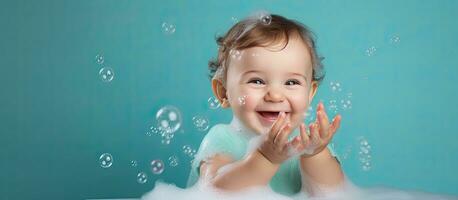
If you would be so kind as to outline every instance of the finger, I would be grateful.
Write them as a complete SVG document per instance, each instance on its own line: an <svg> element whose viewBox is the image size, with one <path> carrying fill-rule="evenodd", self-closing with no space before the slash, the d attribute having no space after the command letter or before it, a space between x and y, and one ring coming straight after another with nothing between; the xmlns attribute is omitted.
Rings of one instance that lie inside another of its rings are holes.
<svg viewBox="0 0 458 200"><path fill-rule="evenodd" d="M284 123L275 134L273 139L272 142L274 145L278 143L280 139L281 133L282 135L282 130L286 127L287 123L285 125Z"/></svg>
<svg viewBox="0 0 458 200"><path fill-rule="evenodd" d="M313 124L311 127L310 132L311 132L310 139L311 137L311 142L314 144L319 144L320 140L320 137L318 129L319 129L317 124Z"/></svg>
<svg viewBox="0 0 458 200"><path fill-rule="evenodd" d="M339 128L341 123L341 117L342 116L338 115L335 117L334 118L329 129L330 129L329 131L332 137L334 135Z"/></svg>
<svg viewBox="0 0 458 200"><path fill-rule="evenodd" d="M298 151L301 151L305 146L303 142L302 137L301 135L297 135L299 136L295 136L291 141L286 144L287 146L291 146L292 147ZM303 123L302 123L299 128L302 133L302 128L301 128L303 125Z"/></svg>
<svg viewBox="0 0 458 200"><path fill-rule="evenodd" d="M306 127L304 123L302 123L300 127L300 133L301 141L304 146L308 146L307 145L310 139L306 131L306 130L305 126Z"/></svg>
<svg viewBox="0 0 458 200"><path fill-rule="evenodd" d="M323 110L324 105L322 101L320 101L317 106L316 112L317 111Z"/></svg>
<svg viewBox="0 0 458 200"><path fill-rule="evenodd" d="M324 115L326 115L324 111L325 110L322 110L318 111L317 115L319 127L319 133L322 138L326 138L328 137L329 123L326 116Z"/></svg>
<svg viewBox="0 0 458 200"><path fill-rule="evenodd" d="M297 136L293 138L289 143L293 148L297 150L301 145L301 140L300 136Z"/></svg>
<svg viewBox="0 0 458 200"><path fill-rule="evenodd" d="M282 147L286 144L288 140L288 136L292 133L291 128L291 124L289 123L287 123L283 129L280 132L276 139L278 139L276 143L275 141L276 146L281 148Z"/></svg>
<svg viewBox="0 0 458 200"><path fill-rule="evenodd" d="M283 112L281 112L280 111L279 116L272 126L271 131L270 129L269 137L270 141L275 141L275 139L278 133L279 133L280 127L281 129L283 125L284 127L285 115L287 115Z"/></svg>
<svg viewBox="0 0 458 200"><path fill-rule="evenodd" d="M324 105L323 102L321 107L323 108L321 110L323 111L325 118L327 122L328 123L329 123L329 119Z"/></svg>

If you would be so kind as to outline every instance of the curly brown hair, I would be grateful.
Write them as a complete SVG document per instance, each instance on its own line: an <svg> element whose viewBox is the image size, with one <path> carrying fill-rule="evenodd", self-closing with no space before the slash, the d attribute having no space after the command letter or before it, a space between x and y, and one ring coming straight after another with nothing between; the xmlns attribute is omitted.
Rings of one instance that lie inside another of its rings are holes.
<svg viewBox="0 0 458 200"><path fill-rule="evenodd" d="M223 36L216 37L216 41L218 45L218 54L216 59L210 59L208 66L210 71L209 76L210 80L214 78L222 80L223 85L225 85L227 68L229 65L230 57L229 57L232 50L241 50L253 47L267 47L280 42L284 42L284 45L282 49L286 47L291 36L298 35L307 46L311 55L313 69L312 80L317 82L318 84L323 80L325 75L324 68L321 61L325 58L319 56L316 48L314 35L309 28L300 22L283 17L279 15L271 15L264 13L249 17L237 23Z"/></svg>

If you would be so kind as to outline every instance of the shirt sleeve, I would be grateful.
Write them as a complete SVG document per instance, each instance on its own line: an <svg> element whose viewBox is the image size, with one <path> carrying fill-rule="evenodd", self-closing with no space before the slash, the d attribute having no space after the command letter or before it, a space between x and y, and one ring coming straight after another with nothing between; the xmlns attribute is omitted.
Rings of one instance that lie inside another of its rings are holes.
<svg viewBox="0 0 458 200"><path fill-rule="evenodd" d="M236 148L234 145L234 137L227 131L225 125L219 124L211 128L207 134L202 141L198 151L191 165L191 169L187 183L187 187L194 185L198 181L200 174L200 165L201 161L206 159L216 154L223 154L228 155L236 159L234 148Z"/></svg>

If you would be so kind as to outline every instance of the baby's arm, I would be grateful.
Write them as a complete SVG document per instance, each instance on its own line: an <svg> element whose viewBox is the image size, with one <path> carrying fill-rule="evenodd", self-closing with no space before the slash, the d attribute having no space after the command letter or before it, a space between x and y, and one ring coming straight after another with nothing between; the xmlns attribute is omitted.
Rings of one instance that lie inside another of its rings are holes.
<svg viewBox="0 0 458 200"><path fill-rule="evenodd" d="M311 157L306 158L301 156L300 163L302 174L303 185L303 189L305 189L309 194L314 195L318 190L328 188L338 188L342 183L344 179L343 172L340 165L336 159L332 156L328 148L325 148L323 151Z"/></svg>
<svg viewBox="0 0 458 200"><path fill-rule="evenodd" d="M256 186L267 185L278 169L280 165L272 163L268 160L258 151L254 151L244 159L239 161L233 162L233 159L229 156L221 154L218 154L201 162L200 172L201 176L205 181L209 181L215 187L227 190L237 190L249 187L250 186ZM228 169L221 173L217 171L222 167L229 164L231 164Z"/></svg>

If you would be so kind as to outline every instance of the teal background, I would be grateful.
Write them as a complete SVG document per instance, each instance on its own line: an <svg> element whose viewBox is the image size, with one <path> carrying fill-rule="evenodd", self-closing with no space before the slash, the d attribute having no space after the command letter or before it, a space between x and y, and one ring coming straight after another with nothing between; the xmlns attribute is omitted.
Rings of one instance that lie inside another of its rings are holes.
<svg viewBox="0 0 458 200"><path fill-rule="evenodd" d="M352 92L352 109L340 112L343 117L342 127L334 139L337 153L343 155L346 146L353 146L353 151L343 163L344 171L351 180L362 187L385 186L396 188L458 195L458 172L457 118L458 32L457 13L458 1L394 1L334 1L277 0L255 1L200 1L182 0L160 1L106 1L96 0L74 1L3 1L0 10L0 125L0 199L41 199L136 198L153 188L157 179L184 187L189 169L190 158L183 154L182 145L190 145L196 150L205 134L193 128L192 117L198 114L208 116L211 125L230 122L231 111L209 109L207 100L212 94L207 74L207 61L216 55L215 35L223 33L233 24L232 17L240 19L258 10L264 10L298 20L310 26L317 36L318 51L325 57L326 77L313 104L321 100L327 102L336 96L329 87L330 82L339 82L342 86L342 94ZM161 144L160 137L145 134L154 122L157 110L166 105L173 105L180 109L183 119L182 128L168 145ZM358 158L358 139L361 135L371 144L372 168L368 171L362 170ZM173 167L167 166L162 174L154 176L149 169L149 161L160 158L166 163L171 155L179 156L179 166ZM101 81L98 73L101 66L94 61L97 54L105 56L104 66L113 68L115 75L113 81L106 83ZM113 165L106 169L100 167L98 157L105 152L112 153L114 160ZM161 29L163 21L176 25L176 32L170 35L164 34ZM148 182L143 184L136 183L137 174L144 170L148 175ZM377 50L373 56L367 56L365 51L373 45ZM389 41L394 35L401 39L397 44ZM130 165L132 160L138 160L137 168Z"/></svg>

